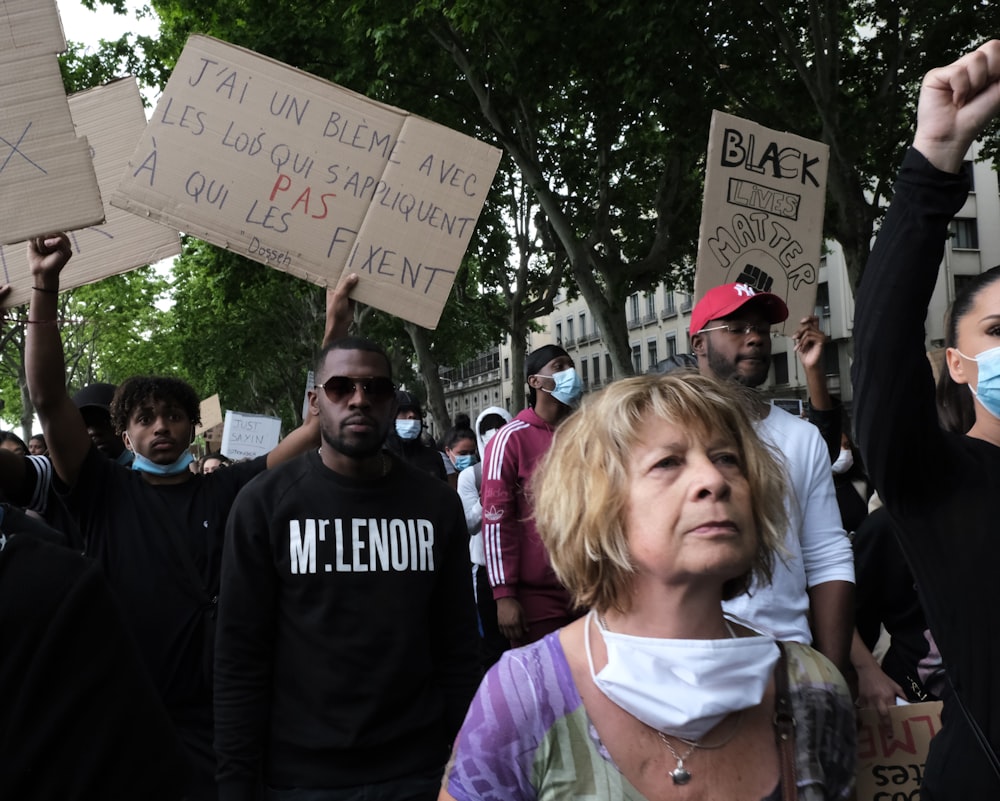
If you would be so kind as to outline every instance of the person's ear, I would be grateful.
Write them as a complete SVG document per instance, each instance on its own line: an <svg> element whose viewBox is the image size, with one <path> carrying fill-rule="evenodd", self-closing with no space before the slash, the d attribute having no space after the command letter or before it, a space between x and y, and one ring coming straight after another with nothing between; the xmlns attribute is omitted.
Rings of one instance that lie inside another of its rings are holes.
<svg viewBox="0 0 1000 801"><path fill-rule="evenodd" d="M319 394L317 390L313 389L307 390L308 404L308 413L312 416L318 416L320 412L319 405Z"/></svg>
<svg viewBox="0 0 1000 801"><path fill-rule="evenodd" d="M700 357L705 355L705 350L706 346L705 342L705 338L703 334L694 334L691 339L691 343L692 351L695 355Z"/></svg>
<svg viewBox="0 0 1000 801"><path fill-rule="evenodd" d="M129 450L134 452L134 449L127 431L122 433L122 437L125 447Z"/></svg>
<svg viewBox="0 0 1000 801"><path fill-rule="evenodd" d="M969 384L969 379L965 371L965 359L961 356L956 348L947 348L945 354L945 360L946 366L953 381L959 384Z"/></svg>

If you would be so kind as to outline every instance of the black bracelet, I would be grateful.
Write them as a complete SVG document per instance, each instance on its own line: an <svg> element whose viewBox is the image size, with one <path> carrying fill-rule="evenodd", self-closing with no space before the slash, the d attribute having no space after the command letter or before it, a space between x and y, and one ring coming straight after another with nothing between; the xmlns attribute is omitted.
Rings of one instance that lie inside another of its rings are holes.
<svg viewBox="0 0 1000 801"><path fill-rule="evenodd" d="M32 289L45 293L59 295L59 289L51 289L37 286L33 286Z"/></svg>

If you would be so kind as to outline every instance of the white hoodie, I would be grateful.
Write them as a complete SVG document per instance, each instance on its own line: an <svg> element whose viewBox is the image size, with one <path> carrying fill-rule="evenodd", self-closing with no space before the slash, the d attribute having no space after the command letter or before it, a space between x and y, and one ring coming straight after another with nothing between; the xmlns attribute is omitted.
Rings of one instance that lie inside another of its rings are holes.
<svg viewBox="0 0 1000 801"><path fill-rule="evenodd" d="M482 515L479 484L477 478L481 476L481 464L476 464L461 471L458 478L457 489L463 504L467 526L470 536L470 558L474 565L485 566L485 557L483 539L481 531ZM501 407L492 406L486 408L478 415L474 426L480 460L484 451L486 443L480 429L481 421L490 414L500 415L507 424L512 419L511 414Z"/></svg>

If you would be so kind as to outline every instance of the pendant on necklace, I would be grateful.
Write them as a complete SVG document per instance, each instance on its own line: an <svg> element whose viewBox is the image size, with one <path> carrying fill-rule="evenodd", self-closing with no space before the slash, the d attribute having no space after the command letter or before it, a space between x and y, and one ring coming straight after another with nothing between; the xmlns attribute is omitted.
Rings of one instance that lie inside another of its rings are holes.
<svg viewBox="0 0 1000 801"><path fill-rule="evenodd" d="M676 768L669 773L675 785L686 785L691 779L691 773L683 766L683 760L679 759Z"/></svg>

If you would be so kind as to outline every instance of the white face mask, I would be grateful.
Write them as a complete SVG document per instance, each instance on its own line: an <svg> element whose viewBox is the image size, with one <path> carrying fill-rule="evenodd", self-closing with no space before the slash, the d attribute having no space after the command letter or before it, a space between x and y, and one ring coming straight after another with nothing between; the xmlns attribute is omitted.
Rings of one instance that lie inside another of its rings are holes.
<svg viewBox="0 0 1000 801"><path fill-rule="evenodd" d="M851 449L841 449L839 456L832 465L832 470L834 474L842 474L847 472L853 467L854 461L853 454Z"/></svg>
<svg viewBox="0 0 1000 801"><path fill-rule="evenodd" d="M773 638L764 636L739 637L723 640L686 640L640 637L610 632L591 610L585 628L585 645L592 678L596 685L610 700L655 730L692 740L698 740L731 713L755 706L761 702L779 655L779 650ZM590 642L590 627L596 621L608 651L608 665L595 674Z"/></svg>

